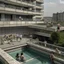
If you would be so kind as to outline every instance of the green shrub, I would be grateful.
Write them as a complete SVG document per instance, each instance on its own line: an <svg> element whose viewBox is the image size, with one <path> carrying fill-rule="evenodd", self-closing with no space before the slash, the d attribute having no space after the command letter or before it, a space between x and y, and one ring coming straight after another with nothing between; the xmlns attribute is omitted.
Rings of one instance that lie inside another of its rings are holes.
<svg viewBox="0 0 64 64"><path fill-rule="evenodd" d="M60 37L58 32L53 32L51 35L51 40L53 44L58 44Z"/></svg>

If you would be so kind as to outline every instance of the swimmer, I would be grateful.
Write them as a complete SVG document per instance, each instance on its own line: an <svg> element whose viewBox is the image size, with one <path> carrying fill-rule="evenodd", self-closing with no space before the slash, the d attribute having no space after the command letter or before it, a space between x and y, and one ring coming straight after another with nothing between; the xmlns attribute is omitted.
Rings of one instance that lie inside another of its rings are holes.
<svg viewBox="0 0 64 64"><path fill-rule="evenodd" d="M25 58L22 52L20 56L20 61L24 62L25 60Z"/></svg>
<svg viewBox="0 0 64 64"><path fill-rule="evenodd" d="M54 60L54 56L53 52L50 54L51 64L55 64Z"/></svg>
<svg viewBox="0 0 64 64"><path fill-rule="evenodd" d="M17 53L16 56L16 60L19 61L20 59L19 53Z"/></svg>

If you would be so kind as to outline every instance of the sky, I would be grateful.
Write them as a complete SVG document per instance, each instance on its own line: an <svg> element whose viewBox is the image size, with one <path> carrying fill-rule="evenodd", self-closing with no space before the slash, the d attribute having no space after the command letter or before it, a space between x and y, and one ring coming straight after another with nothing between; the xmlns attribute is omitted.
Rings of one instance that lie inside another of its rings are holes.
<svg viewBox="0 0 64 64"><path fill-rule="evenodd" d="M44 0L44 16L52 16L54 14L52 13L60 12L64 12L64 0Z"/></svg>

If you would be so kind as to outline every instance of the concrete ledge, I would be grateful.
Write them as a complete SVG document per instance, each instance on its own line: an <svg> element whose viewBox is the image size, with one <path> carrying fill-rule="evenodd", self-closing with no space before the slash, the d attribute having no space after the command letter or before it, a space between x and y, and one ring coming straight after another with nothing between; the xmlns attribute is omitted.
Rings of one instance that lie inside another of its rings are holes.
<svg viewBox="0 0 64 64"><path fill-rule="evenodd" d="M20 64L20 63L11 57L11 56L1 49L0 50L0 54L1 60L3 60L5 64Z"/></svg>
<svg viewBox="0 0 64 64"><path fill-rule="evenodd" d="M28 45L26 44L22 44L20 45L14 46L3 49L5 51L6 51L18 48Z"/></svg>
<svg viewBox="0 0 64 64"><path fill-rule="evenodd" d="M27 43L30 47L31 48L43 53L48 54L46 55L50 55L50 52L54 52L55 54L55 50L52 50L42 46L42 47L36 44L31 43ZM59 57L54 57L54 61L58 62L60 64L64 64L64 59L58 58ZM57 63L56 62L56 64L57 64Z"/></svg>

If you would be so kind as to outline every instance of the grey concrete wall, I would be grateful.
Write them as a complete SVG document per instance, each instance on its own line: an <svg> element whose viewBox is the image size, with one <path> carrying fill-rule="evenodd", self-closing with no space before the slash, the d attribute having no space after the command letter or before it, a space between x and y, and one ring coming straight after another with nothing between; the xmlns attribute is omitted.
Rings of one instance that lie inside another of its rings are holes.
<svg viewBox="0 0 64 64"><path fill-rule="evenodd" d="M3 64L21 64L0 48L0 60L2 60L4 62ZM21 63L22 64L22 63Z"/></svg>
<svg viewBox="0 0 64 64"><path fill-rule="evenodd" d="M34 30L25 26L21 26L23 27L1 27L0 30L0 35L7 34L23 34L21 35L28 34L26 35L31 34L35 31Z"/></svg>

